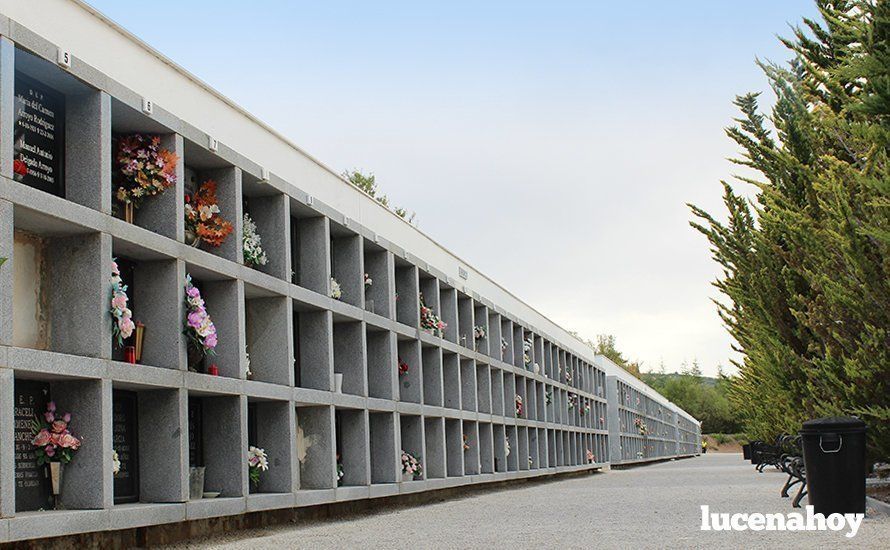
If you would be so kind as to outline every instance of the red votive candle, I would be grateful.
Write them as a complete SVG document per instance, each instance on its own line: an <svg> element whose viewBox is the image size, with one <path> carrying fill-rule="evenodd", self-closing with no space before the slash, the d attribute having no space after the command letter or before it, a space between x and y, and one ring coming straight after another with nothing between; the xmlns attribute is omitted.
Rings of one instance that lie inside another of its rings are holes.
<svg viewBox="0 0 890 550"><path fill-rule="evenodd" d="M207 370L207 374L215 376L218 376L219 374L218 368L216 364L214 363L209 366Z"/></svg>
<svg viewBox="0 0 890 550"><path fill-rule="evenodd" d="M127 363L136 364L136 351L134 346L126 346L124 349L124 358Z"/></svg>

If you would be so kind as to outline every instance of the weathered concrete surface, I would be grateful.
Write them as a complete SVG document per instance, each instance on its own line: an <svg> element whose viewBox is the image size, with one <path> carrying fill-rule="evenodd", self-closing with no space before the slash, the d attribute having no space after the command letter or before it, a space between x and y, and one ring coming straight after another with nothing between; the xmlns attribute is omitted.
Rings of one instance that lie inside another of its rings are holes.
<svg viewBox="0 0 890 550"><path fill-rule="evenodd" d="M708 504L714 512L791 512L790 501L778 497L784 476L773 470L758 475L739 455L711 454L696 458L546 483L537 483L419 507L399 509L361 517L230 534L220 538L193 542L187 547L204 548L610 548L816 548L846 546L861 548L887 548L890 543L890 520L886 518L866 518L855 538L846 539L843 532L701 532L701 504Z"/></svg>

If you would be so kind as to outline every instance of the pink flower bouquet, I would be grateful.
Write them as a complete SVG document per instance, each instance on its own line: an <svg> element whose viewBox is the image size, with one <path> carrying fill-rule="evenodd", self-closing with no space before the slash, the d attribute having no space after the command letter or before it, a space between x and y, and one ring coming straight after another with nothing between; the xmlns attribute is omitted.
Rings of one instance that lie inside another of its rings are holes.
<svg viewBox="0 0 890 550"><path fill-rule="evenodd" d="M441 338L447 325L447 324L438 317L433 310L424 303L423 293L419 295L420 301L420 327L434 334L438 334Z"/></svg>
<svg viewBox="0 0 890 550"><path fill-rule="evenodd" d="M113 259L112 264L111 291L110 312L112 316L112 330L114 340L119 348L123 346L123 342L132 335L135 325L132 319L132 311L127 307L128 303L127 285L123 284L117 263Z"/></svg>
<svg viewBox="0 0 890 550"><path fill-rule="evenodd" d="M207 311L199 289L193 285L190 275L186 275L185 296L186 316L184 333L188 336L191 345L205 354L212 354L218 342L216 328Z"/></svg>
<svg viewBox="0 0 890 550"><path fill-rule="evenodd" d="M414 479L422 478L423 473L423 469L420 461L411 454L403 450L401 451L402 474L412 475Z"/></svg>
<svg viewBox="0 0 890 550"><path fill-rule="evenodd" d="M47 464L51 462L69 463L81 445L82 441L73 435L68 428L71 418L71 413L57 414L55 402L50 401L42 417L35 417L32 426L33 439L32 443L36 448L37 461L38 465Z"/></svg>

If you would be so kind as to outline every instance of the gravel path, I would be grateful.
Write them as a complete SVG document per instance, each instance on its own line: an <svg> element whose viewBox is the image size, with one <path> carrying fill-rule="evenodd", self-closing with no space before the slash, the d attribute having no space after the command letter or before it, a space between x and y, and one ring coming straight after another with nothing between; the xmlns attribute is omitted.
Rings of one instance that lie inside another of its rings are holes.
<svg viewBox="0 0 890 550"><path fill-rule="evenodd" d="M758 474L736 454L710 454L695 458L553 482L524 485L418 507L386 511L347 520L309 523L236 533L179 546L183 548L506 548L675 548L679 547L812 548L847 546L862 548L890 548L890 517L866 518L854 539L845 538L846 531L776 532L730 532L700 531L702 504L708 504L712 512L785 513L792 511L789 500L778 497L785 475L773 470Z"/></svg>

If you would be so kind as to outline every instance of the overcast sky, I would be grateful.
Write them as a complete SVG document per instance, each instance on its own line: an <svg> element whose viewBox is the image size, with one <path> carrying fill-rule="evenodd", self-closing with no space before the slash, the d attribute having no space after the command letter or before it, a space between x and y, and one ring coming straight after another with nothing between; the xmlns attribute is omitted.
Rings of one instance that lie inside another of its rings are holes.
<svg viewBox="0 0 890 550"><path fill-rule="evenodd" d="M678 370L682 362L697 358L704 372L712 374L732 356L731 343L709 299L717 294L710 284L718 273L704 238L690 228L687 201L720 212L721 180L731 176L735 146L722 132L736 114L731 102L737 93L766 90L765 79L754 64L756 57L782 61L789 57L775 36L789 34L789 25L816 14L811 1L679 2L339 2L152 0L150 14L123 1L91 0L91 4L278 130L337 171L356 168L373 173L392 201L416 212L422 230L561 325L592 339L599 333L613 333L626 356L644 361L644 370Z"/></svg>

